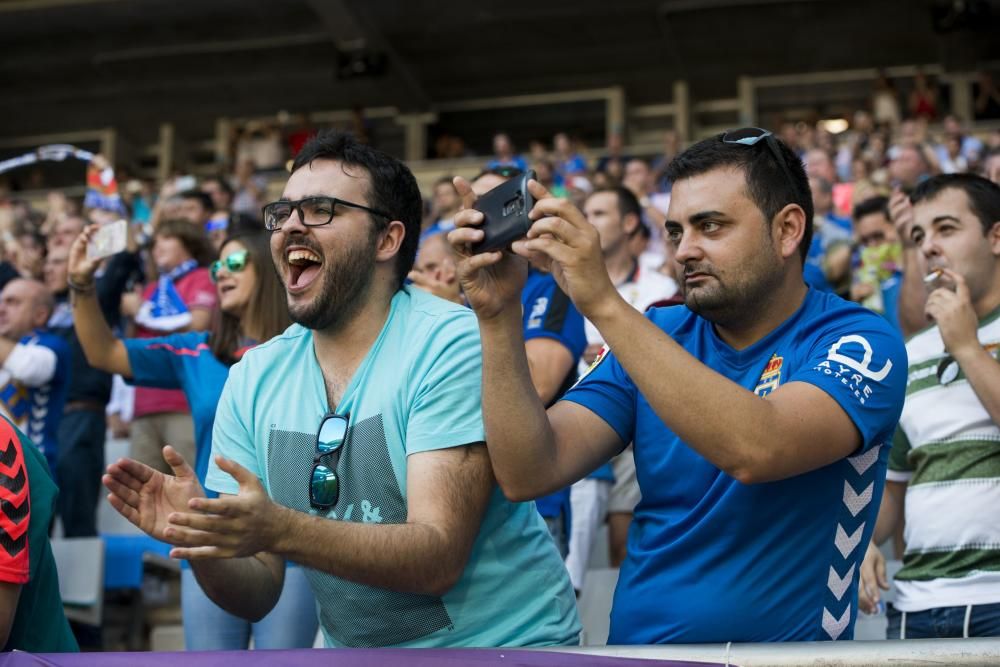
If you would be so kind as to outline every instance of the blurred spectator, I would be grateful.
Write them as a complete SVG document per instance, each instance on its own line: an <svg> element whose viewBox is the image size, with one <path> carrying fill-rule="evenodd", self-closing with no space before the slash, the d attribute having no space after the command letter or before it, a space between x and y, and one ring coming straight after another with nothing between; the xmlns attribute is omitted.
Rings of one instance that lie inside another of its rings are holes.
<svg viewBox="0 0 1000 667"><path fill-rule="evenodd" d="M953 114L949 114L943 119L944 143L937 146L937 150L943 173L954 173L944 171L944 164L947 154L955 155L954 150L949 150L948 141L957 141L959 145L959 153L964 160L967 166L977 164L981 158L984 150L984 144L980 139L967 133L961 121Z"/></svg>
<svg viewBox="0 0 1000 667"><path fill-rule="evenodd" d="M983 161L982 175L995 183L1000 184L1000 149L993 149L988 153Z"/></svg>
<svg viewBox="0 0 1000 667"><path fill-rule="evenodd" d="M575 175L587 173L587 163L585 158L577 152L574 143L566 133L559 132L554 136L552 162L554 167L556 183L565 185Z"/></svg>
<svg viewBox="0 0 1000 667"><path fill-rule="evenodd" d="M294 158L309 139L316 135L316 130L309 121L308 115L303 113L288 116L284 121L286 128L286 134L287 154L290 158Z"/></svg>
<svg viewBox="0 0 1000 667"><path fill-rule="evenodd" d="M599 159L595 168L595 172L607 174L613 183L620 183L623 176L625 165L631 158L623 152L624 148L624 139L621 132L617 131L609 134L606 154Z"/></svg>
<svg viewBox="0 0 1000 667"><path fill-rule="evenodd" d="M441 298L463 305L465 301L457 278L456 261L453 250L447 241L445 232L438 232L423 234L413 268L408 277L413 284Z"/></svg>
<svg viewBox="0 0 1000 667"><path fill-rule="evenodd" d="M454 217L461 208L461 200L456 190L451 176L444 176L436 181L433 187L430 213L427 218L429 224L421 235L431 235L442 232L447 232L454 228Z"/></svg>
<svg viewBox="0 0 1000 667"><path fill-rule="evenodd" d="M814 212L812 239L806 259L806 263L820 270L825 283L819 281L817 274L806 274L807 282L818 289L826 291L831 290L846 296L849 289L848 283L850 268L851 222L834 214L833 209L833 188L831 182L821 176L811 176L809 180Z"/></svg>
<svg viewBox="0 0 1000 667"><path fill-rule="evenodd" d="M494 135L493 140L493 145L494 157L484 166L487 170L505 167L512 167L520 170L525 171L527 167L524 159L515 153L515 148L508 135L502 132Z"/></svg>
<svg viewBox="0 0 1000 667"><path fill-rule="evenodd" d="M208 329L217 303L217 296L207 268L215 254L203 230L184 220L163 221L155 232L151 254L160 278L148 285L143 294L143 302L135 318L137 338L150 338L184 330L201 331ZM188 460L195 460L195 441L189 406L182 392L142 387L136 389L133 421L131 427L132 457L169 474L170 470L160 453L164 445L170 444Z"/></svg>
<svg viewBox="0 0 1000 667"><path fill-rule="evenodd" d="M46 249L46 240L45 236L29 228L21 227L17 232L14 242L10 248L11 254L10 261L19 276L26 278L41 279Z"/></svg>
<svg viewBox="0 0 1000 667"><path fill-rule="evenodd" d="M238 164L244 161L249 161L257 171L275 170L283 169L286 157L281 132L274 122L251 121L246 124L237 140L236 153L234 163Z"/></svg>
<svg viewBox="0 0 1000 667"><path fill-rule="evenodd" d="M905 144L899 146L889 165L889 173L893 187L901 188L905 192L909 193L923 180L931 176L931 164L922 144Z"/></svg>
<svg viewBox="0 0 1000 667"><path fill-rule="evenodd" d="M248 215L259 219L267 185L267 179L260 175L255 175L253 161L246 159L238 160L231 184L233 195L231 211Z"/></svg>
<svg viewBox="0 0 1000 667"><path fill-rule="evenodd" d="M643 213L643 220L652 230L656 230L657 236L653 238L659 238L659 230L661 230L666 219L666 212L669 206L670 194L657 192L652 173L648 163L644 159L634 158L627 162L623 179L621 184L632 192L640 203Z"/></svg>
<svg viewBox="0 0 1000 667"><path fill-rule="evenodd" d="M70 369L70 350L62 339L46 330L46 325L53 310L53 299L42 282L30 279L17 279L8 283L0 294L0 403L0 409L20 428L25 429L28 436L44 455L51 471L56 471L57 449L57 430L65 402Z"/></svg>
<svg viewBox="0 0 1000 667"><path fill-rule="evenodd" d="M546 158L535 161L532 165L532 169L536 172L536 180L547 188L555 196L560 197L564 197L568 196L568 191L565 186L555 184L555 173L551 161Z"/></svg>
<svg viewBox="0 0 1000 667"><path fill-rule="evenodd" d="M216 175L204 179L201 184L200 190L211 198L212 202L212 208L214 212L229 212L233 210L234 191L227 179L222 176Z"/></svg>
<svg viewBox="0 0 1000 667"><path fill-rule="evenodd" d="M68 248L79 234L85 226L86 222L82 217L75 215L66 215L56 222L53 228L48 236L47 243L49 251L55 248Z"/></svg>
<svg viewBox="0 0 1000 667"><path fill-rule="evenodd" d="M680 135L675 129L669 129L664 132L663 139L663 153L652 163L653 177L656 188L659 192L669 192L671 187L670 183L665 177L665 173L670 163L676 155L680 152L681 148Z"/></svg>
<svg viewBox="0 0 1000 667"><path fill-rule="evenodd" d="M968 160L962 151L962 141L960 137L946 136L943 144L939 145L937 155L941 173L947 174L956 173L963 173L969 170L970 165Z"/></svg>
<svg viewBox="0 0 1000 667"><path fill-rule="evenodd" d="M908 100L908 108L910 116L928 121L934 121L938 114L938 92L935 83L921 71L918 70L914 78L914 88L910 93Z"/></svg>
<svg viewBox="0 0 1000 667"><path fill-rule="evenodd" d="M894 84L884 73L880 73L875 81L872 99L872 108L874 120L877 125L894 129L900 124L901 118L900 104L898 94Z"/></svg>
<svg viewBox="0 0 1000 667"><path fill-rule="evenodd" d="M5 449L0 454L4 467L0 472L0 484L6 489L0 513L5 517L2 525L4 548L0 553L0 646L4 652L17 650L32 653L76 652L79 648L64 614L59 588L58 575L48 536L54 515L55 501L58 491L46 466L46 461L35 445L27 438L5 417L0 417L0 442Z"/></svg>
<svg viewBox="0 0 1000 667"><path fill-rule="evenodd" d="M105 410L111 397L112 379L110 375L90 366L73 329L73 313L69 301L68 262L70 247L60 246L50 251L45 264L45 283L55 302L55 309L48 322L49 330L63 339L70 350L70 369L66 400L57 433L58 451L55 472L59 480L60 491L58 508L65 537L89 537L97 535L97 504L100 498L100 479L104 469L104 450L106 429ZM130 252L121 252L101 262L95 288L102 315L108 326L119 330L122 324L119 306L122 296L133 282L141 277L139 256Z"/></svg>
<svg viewBox="0 0 1000 667"><path fill-rule="evenodd" d="M215 212L215 206L212 197L199 189L189 189L178 194L179 206L178 217L186 220L195 225L203 231L206 224Z"/></svg>
<svg viewBox="0 0 1000 667"><path fill-rule="evenodd" d="M898 312L898 306L902 277L902 251L895 227L890 218L887 197L877 196L859 203L853 211L854 237L860 248L860 265L855 269L850 294L851 299L884 316L897 330L901 330Z"/></svg>
<svg viewBox="0 0 1000 667"><path fill-rule="evenodd" d="M992 73L985 71L980 71L977 75L977 80L973 87L974 103L974 115L977 120L1000 118L1000 90L994 81Z"/></svg>

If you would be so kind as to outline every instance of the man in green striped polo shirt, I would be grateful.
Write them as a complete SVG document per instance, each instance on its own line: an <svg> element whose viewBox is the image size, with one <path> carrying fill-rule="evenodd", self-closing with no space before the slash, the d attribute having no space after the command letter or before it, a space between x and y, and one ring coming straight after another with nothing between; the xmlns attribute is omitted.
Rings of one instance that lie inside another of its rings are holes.
<svg viewBox="0 0 1000 667"><path fill-rule="evenodd" d="M939 175L920 184L912 194L913 219L907 236L919 249L928 291L925 313L932 325L912 336L906 344L909 361L906 399L890 458L886 488L874 534L861 571L859 606L870 613L878 602L878 587L888 589L884 563L877 546L892 534L905 515L903 567L895 577L897 599L889 608L888 639L1000 636L1000 374L1000 185L971 174Z"/></svg>

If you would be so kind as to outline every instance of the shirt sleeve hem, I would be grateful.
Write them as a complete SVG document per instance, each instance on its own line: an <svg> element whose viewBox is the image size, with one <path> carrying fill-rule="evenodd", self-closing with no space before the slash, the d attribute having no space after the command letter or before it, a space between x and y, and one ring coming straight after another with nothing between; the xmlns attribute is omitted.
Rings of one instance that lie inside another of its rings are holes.
<svg viewBox="0 0 1000 667"><path fill-rule="evenodd" d="M913 472L891 470L887 470L886 481L898 482L902 483L909 482L913 475Z"/></svg>
<svg viewBox="0 0 1000 667"><path fill-rule="evenodd" d="M480 429L471 429L466 431L453 432L442 436L430 438L422 438L414 440L407 440L406 445L407 456L418 453L447 449L480 443L486 440L485 433Z"/></svg>
<svg viewBox="0 0 1000 667"><path fill-rule="evenodd" d="M589 411L607 423L623 442L622 452L632 441L632 436L623 432L613 423L604 417L602 414L586 403L578 399L573 394L579 390L573 389L558 400L561 401L568 401L578 405Z"/></svg>

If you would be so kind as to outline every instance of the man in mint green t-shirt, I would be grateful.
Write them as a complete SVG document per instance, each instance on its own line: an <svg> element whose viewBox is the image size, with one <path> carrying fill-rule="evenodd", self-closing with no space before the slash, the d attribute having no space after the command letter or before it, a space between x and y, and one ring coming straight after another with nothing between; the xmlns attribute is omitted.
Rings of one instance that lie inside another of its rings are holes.
<svg viewBox="0 0 1000 667"><path fill-rule="evenodd" d="M421 211L419 190L406 166L343 135L327 134L310 141L297 158L281 200L264 208L275 265L286 287L293 326L282 335L247 352L231 372L217 411L207 486L223 494L218 500L206 500L186 464L170 448L164 452L177 477L164 476L129 460L111 465L106 479L115 507L143 529L176 545L171 555L189 559L201 585L220 606L252 620L264 616L277 601L285 559L305 565L317 599L322 627L330 646L536 646L577 643L580 630L572 587L550 536L531 503L509 503L495 484L486 447L481 412L481 354L477 324L472 312L402 284L415 256Z"/></svg>

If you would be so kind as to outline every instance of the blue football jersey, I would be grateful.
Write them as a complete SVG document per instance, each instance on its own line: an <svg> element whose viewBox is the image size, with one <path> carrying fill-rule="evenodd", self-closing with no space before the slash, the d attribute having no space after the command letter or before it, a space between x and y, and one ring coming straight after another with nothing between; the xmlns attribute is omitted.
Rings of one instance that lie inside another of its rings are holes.
<svg viewBox="0 0 1000 667"><path fill-rule="evenodd" d="M823 390L851 417L864 444L850 456L819 469L780 481L746 485L723 472L678 438L655 413L611 352L563 398L584 406L607 421L625 443L633 441L638 481L642 493L629 534L627 559L622 568L612 610L609 644L796 641L846 639L853 637L858 571L878 513L892 436L902 408L907 372L906 352L899 334L880 316L831 294L810 290L797 312L765 337L742 351L731 348L717 335L712 324L684 307L653 309L646 316L704 364L763 399L786 382L806 382ZM813 445L823 447L823 433L817 431ZM678 404L676 410L698 410L699 406ZM684 382L684 378L664 378L664 382Z"/></svg>

